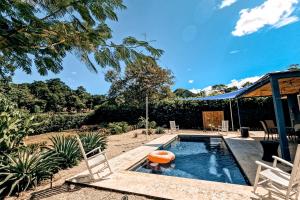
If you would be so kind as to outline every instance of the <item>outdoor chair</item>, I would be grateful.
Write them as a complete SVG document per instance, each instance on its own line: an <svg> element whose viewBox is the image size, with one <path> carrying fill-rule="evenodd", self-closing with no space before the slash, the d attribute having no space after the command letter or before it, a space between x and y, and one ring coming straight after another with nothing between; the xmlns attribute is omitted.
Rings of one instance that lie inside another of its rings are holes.
<svg viewBox="0 0 300 200"><path fill-rule="evenodd" d="M174 130L177 131L179 130L179 126L178 124L177 126L175 121L170 121L169 124L170 122L170 126L171 134L173 130L174 132Z"/></svg>
<svg viewBox="0 0 300 200"><path fill-rule="evenodd" d="M272 139L273 139L273 135L274 135L278 137L278 132L277 127L274 122L273 120L265 120L265 123L267 127L269 134L271 134L272 135ZM295 141L296 139L294 127L286 127L286 131L288 139L292 141Z"/></svg>
<svg viewBox="0 0 300 200"><path fill-rule="evenodd" d="M264 120L266 126L269 134L270 136L271 134L272 138L273 140L273 135L278 138L278 131L276 126L273 120Z"/></svg>
<svg viewBox="0 0 300 200"><path fill-rule="evenodd" d="M266 136L268 141L270 139L270 135L271 135L272 139L274 139L273 136L273 134L274 132L270 134L270 132L270 131L267 127L264 121L260 121L261 124L263 128L265 134L264 135L264 140L266 140Z"/></svg>
<svg viewBox="0 0 300 200"><path fill-rule="evenodd" d="M229 121L227 120L222 120L222 126L220 126L218 127L218 131L227 132L229 131Z"/></svg>
<svg viewBox="0 0 300 200"><path fill-rule="evenodd" d="M82 143L78 135L76 135L76 140L77 138L78 143L89 173L91 180L95 180L97 179L93 176L96 175L98 175L106 169L110 170L109 171L109 173L104 176L103 176L99 178L104 178L104 177L109 175L112 174L112 171L107 158L105 151L101 151L101 147L98 147L92 150L87 153L85 151ZM93 171L93 169L100 166L102 164L104 165L99 168L99 169Z"/></svg>
<svg viewBox="0 0 300 200"><path fill-rule="evenodd" d="M284 197L286 200L291 199L298 199L300 190L300 145L298 145L297 150L293 164L287 161L276 156L273 156L274 159L273 166L270 166L259 161L255 161L258 166L255 180L254 185L254 193L256 193L257 187L261 186L267 190L270 197L273 192L279 195ZM286 172L277 167L277 163L278 161L292 168L291 174Z"/></svg>

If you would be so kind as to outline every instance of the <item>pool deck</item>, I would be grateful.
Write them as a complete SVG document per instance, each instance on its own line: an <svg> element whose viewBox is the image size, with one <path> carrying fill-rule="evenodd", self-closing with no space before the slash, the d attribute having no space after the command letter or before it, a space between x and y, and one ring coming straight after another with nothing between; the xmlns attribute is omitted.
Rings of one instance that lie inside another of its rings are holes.
<svg viewBox="0 0 300 200"><path fill-rule="evenodd" d="M88 172L87 170L65 181L72 184L78 184L102 189L106 189L144 195L154 197L165 199L182 199L180 200L191 199L223 199L234 200L259 199L259 197L253 194L251 186L247 186L192 179L143 173L130 171L128 169L145 159L148 154L162 146L169 143L181 134L196 135L223 136L226 142L251 183L253 183L256 171L255 160L260 160L262 154L262 150L258 140L253 137L244 139L239 137L236 132L220 133L189 130L183 130L175 134L167 134L150 142L132 150L131 150L109 160L111 166L114 173L106 177L106 178L91 182L91 181L87 179ZM259 193L263 195L267 193L263 189L259 188ZM109 173L105 171L99 175L104 176Z"/></svg>

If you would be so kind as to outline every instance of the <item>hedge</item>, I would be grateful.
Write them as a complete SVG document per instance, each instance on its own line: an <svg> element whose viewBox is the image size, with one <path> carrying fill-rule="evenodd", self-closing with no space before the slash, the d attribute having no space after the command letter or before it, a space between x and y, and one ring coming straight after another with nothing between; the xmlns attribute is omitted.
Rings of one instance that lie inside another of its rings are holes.
<svg viewBox="0 0 300 200"><path fill-rule="evenodd" d="M228 100L218 101L185 101L175 100L173 101L162 101L157 103L149 104L149 120L152 120L156 121L158 126L164 126L169 127L169 120L175 120L177 124L179 124L181 128L194 128L201 129L203 128L202 111L211 111L224 110L224 118L228 120L230 119L230 113L229 102ZM136 107L128 105L122 105L106 104L100 106L96 111L87 118L86 123L89 124L96 124L113 122L124 121L128 122L130 124L136 124L140 116L145 116L145 111L144 106ZM261 129L260 120L271 119L275 120L274 108L273 105L272 98L249 98L245 99L240 99L239 104L241 120L241 125L250 127L253 129ZM237 107L236 101L232 101L234 125L235 127L239 127ZM288 117L287 103L283 102L286 113L284 114ZM288 126L289 121L285 120Z"/></svg>
<svg viewBox="0 0 300 200"><path fill-rule="evenodd" d="M75 129L80 128L81 124L82 126L85 120L88 115L87 113L71 114L50 114L46 113L48 114L35 114L34 116L35 121L38 125L33 129L35 129L34 134L40 134L49 132L62 131L62 130Z"/></svg>

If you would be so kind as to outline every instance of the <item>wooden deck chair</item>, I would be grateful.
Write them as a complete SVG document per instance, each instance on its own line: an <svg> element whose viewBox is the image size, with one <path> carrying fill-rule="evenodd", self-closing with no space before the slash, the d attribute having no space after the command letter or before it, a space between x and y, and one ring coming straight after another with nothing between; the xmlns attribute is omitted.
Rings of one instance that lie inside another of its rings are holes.
<svg viewBox="0 0 300 200"><path fill-rule="evenodd" d="M171 132L175 130L176 131L180 130L179 129L179 125L178 124L177 126L175 121L171 121L169 122L170 124L170 128Z"/></svg>
<svg viewBox="0 0 300 200"><path fill-rule="evenodd" d="M259 185L268 190L269 197L272 193L272 192L284 197L285 200L293 199L297 200L299 196L300 186L300 145L298 145L297 150L294 161L294 164L291 163L276 156L273 156L274 159L273 166L267 165L259 161L255 161L258 166L254 186L254 193L255 193ZM288 173L284 171L277 167L277 163L278 161L292 168L292 172Z"/></svg>
<svg viewBox="0 0 300 200"><path fill-rule="evenodd" d="M78 142L80 149L86 164L91 180L96 180L94 176L95 175L100 173L104 170L108 168L109 172L109 173L104 176L100 177L103 178L113 173L112 172L112 171L107 158L105 151L101 151L101 147L98 147L86 153L83 147L83 145L78 135L76 135L76 138ZM102 167L95 172L93 172L93 168L97 167L98 166L100 165L103 164L103 167Z"/></svg>
<svg viewBox="0 0 300 200"><path fill-rule="evenodd" d="M218 130L224 132L228 132L229 130L229 121L227 120L222 120L222 126L220 126L219 125Z"/></svg>

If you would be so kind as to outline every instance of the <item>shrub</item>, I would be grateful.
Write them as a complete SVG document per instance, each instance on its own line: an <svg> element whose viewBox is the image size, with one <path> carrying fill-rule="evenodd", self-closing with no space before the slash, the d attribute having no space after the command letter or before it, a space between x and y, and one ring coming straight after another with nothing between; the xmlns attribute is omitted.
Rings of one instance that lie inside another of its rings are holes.
<svg viewBox="0 0 300 200"><path fill-rule="evenodd" d="M53 173L58 170L58 166L59 158L57 158L55 154L50 155L45 152L36 152L32 153L25 149L13 154L9 155L5 154L0 163L0 194L9 195L23 191L33 186L35 186L41 181L50 178Z"/></svg>
<svg viewBox="0 0 300 200"><path fill-rule="evenodd" d="M49 150L49 154L55 154L62 160L59 164L59 166L63 169L65 169L77 165L81 157L81 152L80 152L78 144L75 138L71 136L67 137L58 136L54 136L50 138L50 139L52 143L51 147Z"/></svg>
<svg viewBox="0 0 300 200"><path fill-rule="evenodd" d="M112 122L114 123L109 123L107 126L108 129L110 133L114 135L115 134L119 134L127 132L133 129L131 126L129 126L127 122Z"/></svg>
<svg viewBox="0 0 300 200"><path fill-rule="evenodd" d="M46 148L47 142L44 141L42 142L30 144L25 147L23 148L25 148L30 152L35 153L33 152L41 151L41 150Z"/></svg>
<svg viewBox="0 0 300 200"><path fill-rule="evenodd" d="M148 133L149 135L153 134L153 130L152 129L148 129ZM142 134L146 134L146 130L144 130L143 129Z"/></svg>
<svg viewBox="0 0 300 200"><path fill-rule="evenodd" d="M32 125L33 127L33 117L30 117L26 114L17 109L16 105L12 103L7 100L2 96L0 96L0 154L6 152L6 153L10 153L12 151L16 151L17 149L22 143L23 138L33 132Z"/></svg>
<svg viewBox="0 0 300 200"><path fill-rule="evenodd" d="M157 102L151 102L149 105L149 119L156 121L158 126L166 125L169 126L169 121L174 119L181 128L203 128L203 122L202 111L211 111L224 110L224 119L230 119L230 108L228 100L212 101L194 101L172 100L164 100ZM140 116L145 116L145 110L144 106L123 105L103 104L92 114L87 119L86 123L91 124L98 124L102 122L126 121L131 124L136 124L141 121L139 120ZM253 128L260 128L261 126L259 122L260 120L269 119L274 119L274 110L272 98L245 98L243 99L239 99L239 105L241 125ZM237 105L236 101L233 101L232 104L234 127L239 127L239 122L238 118ZM143 128L145 126L140 124L139 128ZM287 102L283 102L284 106L287 106Z"/></svg>
<svg viewBox="0 0 300 200"><path fill-rule="evenodd" d="M110 134L115 135L115 134L119 134L123 133L123 129L122 128L119 124L113 123L109 123L107 129L108 127L108 129L110 133Z"/></svg>
<svg viewBox="0 0 300 200"><path fill-rule="evenodd" d="M160 127L157 127L155 131L156 134L164 134L165 132L164 128Z"/></svg>
<svg viewBox="0 0 300 200"><path fill-rule="evenodd" d="M146 119L145 118L141 116L139 119L139 123L138 121L137 126L139 128L145 128L146 126ZM149 121L148 126L148 128L154 129L156 126L156 122L154 121Z"/></svg>
<svg viewBox="0 0 300 200"><path fill-rule="evenodd" d="M149 128L154 129L156 126L156 122L154 121L150 121L149 124Z"/></svg>
<svg viewBox="0 0 300 200"><path fill-rule="evenodd" d="M79 135L81 141L83 145L85 152L88 152L98 147L102 148L100 149L102 150L106 149L107 143L106 136L104 134L89 132L91 133L84 133Z"/></svg>
<svg viewBox="0 0 300 200"><path fill-rule="evenodd" d="M78 114L38 114L34 115L35 117L35 121L39 123L40 123L40 125L36 127L35 134L40 134L50 132L60 131L65 130L72 129L76 129L80 128L88 114L82 113Z"/></svg>

